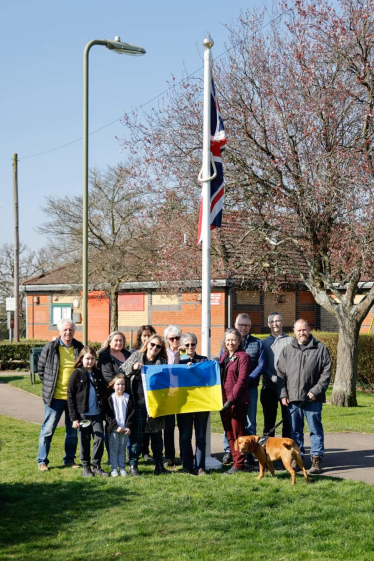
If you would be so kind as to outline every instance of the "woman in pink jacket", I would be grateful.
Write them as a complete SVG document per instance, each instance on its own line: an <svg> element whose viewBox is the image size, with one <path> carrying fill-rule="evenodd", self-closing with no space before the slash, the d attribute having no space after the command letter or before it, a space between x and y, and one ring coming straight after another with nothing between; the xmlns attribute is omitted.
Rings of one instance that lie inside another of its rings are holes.
<svg viewBox="0 0 374 561"><path fill-rule="evenodd" d="M233 460L233 465L225 474L232 475L244 469L244 457L238 452L234 450L234 443L237 438L245 434L246 417L249 401L249 394L248 387L250 371L250 357L246 352L242 350L242 339L240 333L234 328L230 328L225 331L224 346L226 351L221 357L220 362L222 393L223 401L224 405L221 411L221 419L226 432Z"/></svg>

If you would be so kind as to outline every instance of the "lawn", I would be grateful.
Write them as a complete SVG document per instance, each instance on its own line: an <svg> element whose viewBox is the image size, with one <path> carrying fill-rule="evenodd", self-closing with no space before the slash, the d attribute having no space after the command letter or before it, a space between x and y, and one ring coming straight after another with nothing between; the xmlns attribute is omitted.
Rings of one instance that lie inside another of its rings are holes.
<svg viewBox="0 0 374 561"><path fill-rule="evenodd" d="M46 473L38 472L35 460L39 426L0 416L0 431L2 442L0 469L0 531L1 559L38 560L45 558L56 560L96 560L100 559L163 560L225 559L230 560L333 560L374 560L374 531L372 521L372 507L374 499L374 487L358 482L315 476L309 486L298 473L296 487L292 488L288 473L278 471L274 480L267 474L261 482L256 479L256 474L244 473L230 477L217 473L198 478L176 472L166 476L155 477L150 467L140 466L144 474L139 478L96 479L86 480L81 477L81 471L61 468L64 429L56 430L50 456L52 469Z"/></svg>
<svg viewBox="0 0 374 561"><path fill-rule="evenodd" d="M323 409L323 423L325 432L357 432L374 434L374 394L361 392L357 392L358 408L341 408L326 404ZM21 373L15 373L8 376L0 376L0 382L8 383L38 396L42 396L42 385L37 377L36 383L31 386L29 376ZM211 421L212 425L212 432L222 432L222 424L220 418L219 412L213 412ZM257 434L262 434L263 428L263 419L262 406L258 400L257 420L258 424L257 430ZM327 391L327 400L330 400L332 388ZM279 427L277 434L281 432Z"/></svg>

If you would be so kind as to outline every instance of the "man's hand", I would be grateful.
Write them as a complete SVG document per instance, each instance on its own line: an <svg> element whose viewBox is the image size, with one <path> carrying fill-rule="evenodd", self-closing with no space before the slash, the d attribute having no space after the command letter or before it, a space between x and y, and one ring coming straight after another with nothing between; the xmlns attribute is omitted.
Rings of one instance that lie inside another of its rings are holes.
<svg viewBox="0 0 374 561"><path fill-rule="evenodd" d="M72 424L72 427L76 429L78 429L80 426L80 421L78 420L74 420Z"/></svg>
<svg viewBox="0 0 374 561"><path fill-rule="evenodd" d="M289 404L289 400L286 396L285 398L281 398L283 399L281 400L283 405L286 406L290 405Z"/></svg>
<svg viewBox="0 0 374 561"><path fill-rule="evenodd" d="M316 399L316 398L313 393L309 392L308 393L307 395L310 401L315 401Z"/></svg>

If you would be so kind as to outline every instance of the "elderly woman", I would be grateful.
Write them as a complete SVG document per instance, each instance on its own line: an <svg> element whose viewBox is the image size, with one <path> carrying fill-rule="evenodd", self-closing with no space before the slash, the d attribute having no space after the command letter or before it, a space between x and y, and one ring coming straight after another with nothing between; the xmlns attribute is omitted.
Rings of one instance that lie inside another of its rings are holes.
<svg viewBox="0 0 374 561"><path fill-rule="evenodd" d="M176 325L169 325L164 331L164 338L168 345L166 350L167 354L168 364L179 364L179 349L182 332ZM165 466L173 466L175 462L175 448L174 439L175 419L175 415L169 415L165 417L164 441L165 455Z"/></svg>
<svg viewBox="0 0 374 561"><path fill-rule="evenodd" d="M233 465L226 473L228 476L244 469L244 456L234 449L234 443L237 438L245 435L246 415L249 402L248 382L250 371L250 357L242 348L242 339L240 333L234 328L230 328L225 331L224 340L224 347L226 351L220 359L222 395L224 405L221 411L221 418L224 429L226 433L233 459Z"/></svg>
<svg viewBox="0 0 374 561"><path fill-rule="evenodd" d="M152 325L141 325L137 332L135 345L134 346L130 351L131 354L137 350L141 350L139 349L147 342L151 335L155 334L156 332Z"/></svg>
<svg viewBox="0 0 374 561"><path fill-rule="evenodd" d="M205 475L206 429L209 416L209 410L202 412L186 413L177 415L177 422L180 435L181 456L183 463L183 473L194 474L194 466L196 475ZM207 357L196 354L197 338L193 333L186 333L181 336L180 345L180 350L186 350L187 354L181 355L179 363L190 365L208 360ZM193 459L192 440L193 426L195 430L196 450L194 465Z"/></svg>
<svg viewBox="0 0 374 561"><path fill-rule="evenodd" d="M118 375L119 369L122 365L130 356L130 352L126 350L126 339L123 333L119 331L113 331L107 338L102 345L98 353L99 357L98 362L98 367L101 371L106 382L109 384L114 377Z"/></svg>
<svg viewBox="0 0 374 561"><path fill-rule="evenodd" d="M142 448L143 438L145 433L150 433L151 437L151 443L155 464L155 474L167 473L163 465L162 458L162 430L164 427L164 417L159 417L154 419L147 416L146 405L141 376L141 369L143 365L167 364L167 358L164 340L158 335L152 335L139 351L135 351L121 368L129 382L129 388L135 405L136 417L136 427L130 435L130 451L129 455L130 475L135 476L139 476L138 465L138 461Z"/></svg>

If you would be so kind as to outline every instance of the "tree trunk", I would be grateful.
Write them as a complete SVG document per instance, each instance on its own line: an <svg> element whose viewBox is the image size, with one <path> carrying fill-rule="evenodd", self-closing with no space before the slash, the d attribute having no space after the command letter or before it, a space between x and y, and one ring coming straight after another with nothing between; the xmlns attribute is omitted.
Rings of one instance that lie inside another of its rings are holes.
<svg viewBox="0 0 374 561"><path fill-rule="evenodd" d="M345 321L339 321L339 335L337 353L337 365L331 400L331 404L342 407L357 407L356 392L357 359L358 349L358 340L360 327L360 323L356 322L352 319L346 317Z"/></svg>
<svg viewBox="0 0 374 561"><path fill-rule="evenodd" d="M118 301L119 285L119 281L116 281L110 288L110 312L111 310L110 319L110 331L111 333L118 330Z"/></svg>

